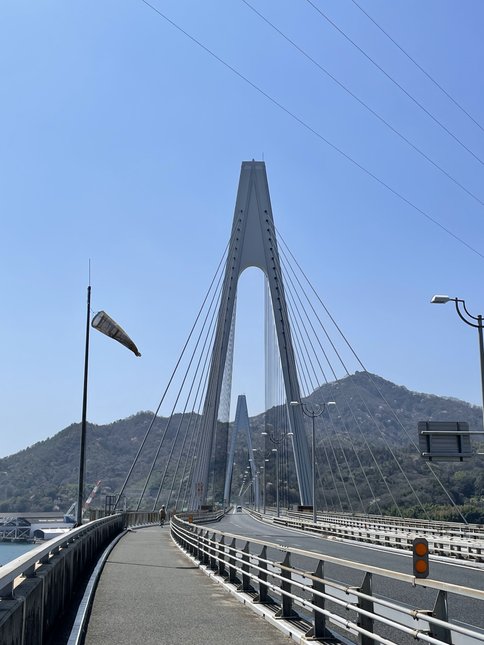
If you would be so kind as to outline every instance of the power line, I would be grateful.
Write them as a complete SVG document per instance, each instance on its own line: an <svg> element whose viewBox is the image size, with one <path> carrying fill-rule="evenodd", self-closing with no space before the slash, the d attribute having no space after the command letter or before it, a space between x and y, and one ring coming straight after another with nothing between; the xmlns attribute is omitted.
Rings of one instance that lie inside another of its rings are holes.
<svg viewBox="0 0 484 645"><path fill-rule="evenodd" d="M378 69L396 86L421 109L462 147L480 163L484 166L484 161L467 146L455 135L439 120L428 110L409 92L388 73L372 58L335 23L320 9L316 6L312 0L305 0L310 5L349 42L368 60Z"/></svg>
<svg viewBox="0 0 484 645"><path fill-rule="evenodd" d="M283 32L246 0L241 0L246 6L265 22L292 46L319 69L319 70L325 74L368 111L408 145L443 174L471 197L477 201L480 205L484 206L484 201L480 199L477 195L467 188L459 181L410 140L364 101L353 92L343 83Z"/></svg>
<svg viewBox="0 0 484 645"><path fill-rule="evenodd" d="M439 89L472 121L484 132L484 128L449 92L430 74L383 28L381 26L356 0L351 0L355 6L357 6L360 11L365 14L370 21L407 57L431 82Z"/></svg>
<svg viewBox="0 0 484 645"><path fill-rule="evenodd" d="M146 0L139 0L142 2L166 21L238 77L254 89L282 111L289 116L303 127L338 153L401 200L467 248L474 253L484 259L484 254L480 252L454 233L425 211L405 197L400 193L337 146L330 141L314 128L271 96L261 88L224 60L197 39L191 35Z"/></svg>

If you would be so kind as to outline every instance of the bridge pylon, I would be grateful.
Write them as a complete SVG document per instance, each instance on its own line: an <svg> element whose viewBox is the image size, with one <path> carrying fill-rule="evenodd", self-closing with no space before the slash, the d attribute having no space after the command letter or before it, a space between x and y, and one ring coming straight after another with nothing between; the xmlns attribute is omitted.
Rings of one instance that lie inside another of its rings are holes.
<svg viewBox="0 0 484 645"><path fill-rule="evenodd" d="M223 284L204 407L196 464L192 480L190 507L194 509L206 503L212 454L216 452L218 466L224 463L221 491L214 491L214 497L222 501L227 457L227 427L223 427L219 419L219 411L222 387L228 373L232 368L228 350L233 340L238 279L246 268L255 267L263 271L269 288L285 390L287 415L293 438L294 457L301 504L308 505L312 504L311 469L308 443L304 428L302 406L289 406L290 401L301 401L294 353L270 198L265 163L253 160L242 164ZM215 440L217 444L214 452Z"/></svg>

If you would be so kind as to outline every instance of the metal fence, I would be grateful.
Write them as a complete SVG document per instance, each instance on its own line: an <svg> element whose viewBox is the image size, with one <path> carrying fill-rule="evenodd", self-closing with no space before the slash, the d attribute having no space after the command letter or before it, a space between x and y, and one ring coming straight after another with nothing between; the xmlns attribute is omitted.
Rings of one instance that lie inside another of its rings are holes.
<svg viewBox="0 0 484 645"><path fill-rule="evenodd" d="M401 645L418 642L435 644L474 645L484 642L484 630L448 619L455 598L481 604L484 599L484 591L477 590L429 579L419 580L412 576L302 550L200 527L176 517L171 522L173 539L192 557L212 570L254 603L262 604L275 619L288 621L306 637L317 639L336 639L330 642L358 642L362 645ZM392 583L397 597L415 598L414 606L375 591L382 580ZM402 593L402 587L411 593ZM360 583L354 582L359 575Z"/></svg>
<svg viewBox="0 0 484 645"><path fill-rule="evenodd" d="M312 514L289 512L280 513L279 516L270 512L263 514L250 509L250 513L259 519L284 526L291 527L325 536L329 536L402 549L411 550L413 539L417 536L427 538L432 554L476 561L484 563L484 528L478 525L464 526L449 523L427 522L421 520L407 521L397 518L366 516L336 515L319 514L317 524L313 523Z"/></svg>

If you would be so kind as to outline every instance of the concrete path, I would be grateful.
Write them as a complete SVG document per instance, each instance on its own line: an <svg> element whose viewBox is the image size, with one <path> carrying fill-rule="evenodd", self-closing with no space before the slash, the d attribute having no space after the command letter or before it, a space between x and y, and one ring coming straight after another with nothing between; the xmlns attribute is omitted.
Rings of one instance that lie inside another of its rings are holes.
<svg viewBox="0 0 484 645"><path fill-rule="evenodd" d="M212 581L178 550L170 538L168 524L164 527L151 527L127 533L112 551L102 573L96 593L85 641L85 645L174 645L180 643L188 645L256 645L288 645L291 640L242 604L220 586Z"/></svg>

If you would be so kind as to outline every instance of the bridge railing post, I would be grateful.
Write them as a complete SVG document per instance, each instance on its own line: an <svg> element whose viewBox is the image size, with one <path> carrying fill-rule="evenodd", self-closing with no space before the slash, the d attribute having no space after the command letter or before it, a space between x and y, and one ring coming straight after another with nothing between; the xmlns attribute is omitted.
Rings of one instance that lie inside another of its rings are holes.
<svg viewBox="0 0 484 645"><path fill-rule="evenodd" d="M271 600L268 593L268 587L266 583L268 578L267 569L267 548L264 544L258 560L258 565L260 569L258 576L259 580L259 591L258 595L254 599L254 603L263 603L268 604Z"/></svg>
<svg viewBox="0 0 484 645"><path fill-rule="evenodd" d="M202 563L205 565L210 565L209 550L209 534L208 530L203 533L202 534Z"/></svg>
<svg viewBox="0 0 484 645"><path fill-rule="evenodd" d="M191 526L189 530L189 535L187 539L188 545L189 550L191 555L195 558L197 557L197 537L196 532ZM173 528L172 530L172 535L173 533Z"/></svg>
<svg viewBox="0 0 484 645"><path fill-rule="evenodd" d="M242 572L242 583L238 587L238 591L249 592L254 591L250 581L250 574L249 576L250 568L249 564L250 560L249 543L247 540L244 548L241 553L241 555L243 562L241 566Z"/></svg>
<svg viewBox="0 0 484 645"><path fill-rule="evenodd" d="M216 539L216 534L212 532L212 539L208 538L209 540L210 563L210 567L213 571L218 570L218 562L217 557L218 547ZM208 531L207 534L208 537Z"/></svg>
<svg viewBox="0 0 484 645"><path fill-rule="evenodd" d="M366 615L358 614L357 624L368 632L373 633L374 631L374 619ZM372 573L366 572L363 582L358 590L368 596L372 596ZM374 612L374 605L373 601L367 598L358 597L357 606L362 609L373 614ZM360 634L360 645L376 645L376 641L372 637L365 634Z"/></svg>
<svg viewBox="0 0 484 645"><path fill-rule="evenodd" d="M282 579L280 584L281 592L281 608L275 615L276 618L295 618L299 616L293 609L293 600L288 594L292 593L291 575L290 552L286 552L285 558L281 564L280 562L281 573Z"/></svg>
<svg viewBox="0 0 484 645"><path fill-rule="evenodd" d="M197 532L197 558L200 563L204 562L203 561L203 538L202 533L199 529Z"/></svg>
<svg viewBox="0 0 484 645"><path fill-rule="evenodd" d="M220 576L227 577L227 572L225 566L225 543L224 536L222 535L219 542L218 547L218 573Z"/></svg>
<svg viewBox="0 0 484 645"><path fill-rule="evenodd" d="M447 592L443 590L439 590L437 598L432 612L432 616L442 621L447 622L449 621L448 612ZM431 627L430 636L436 638L444 643L452 644L452 635L450 630L442 626L431 623Z"/></svg>
<svg viewBox="0 0 484 645"><path fill-rule="evenodd" d="M319 609L324 609L325 605L325 599L320 594L325 594L324 573L324 563L320 560L313 575L312 587L313 591L312 600L312 604ZM326 626L326 618L325 614L315 609L313 612L313 625L310 630L306 633L306 637L310 637L313 639L327 639L333 636Z"/></svg>
<svg viewBox="0 0 484 645"><path fill-rule="evenodd" d="M230 545L229 550L228 562L229 564L228 568L229 574L229 582L233 584L237 584L238 580L237 579L237 573L234 565L235 565L236 542L235 538L233 538Z"/></svg>

